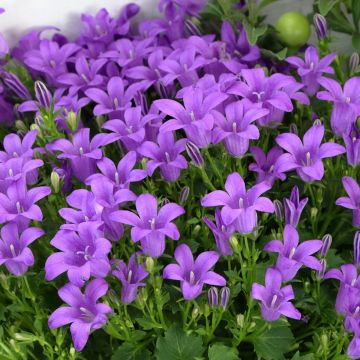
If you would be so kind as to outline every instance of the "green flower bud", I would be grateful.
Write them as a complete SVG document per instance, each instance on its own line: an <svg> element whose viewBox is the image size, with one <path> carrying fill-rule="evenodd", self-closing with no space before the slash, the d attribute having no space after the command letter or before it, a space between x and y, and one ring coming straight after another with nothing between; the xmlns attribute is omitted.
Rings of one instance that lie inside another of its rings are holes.
<svg viewBox="0 0 360 360"><path fill-rule="evenodd" d="M236 321L238 326L241 328L244 326L244 315L242 314L238 314L236 317Z"/></svg>
<svg viewBox="0 0 360 360"><path fill-rule="evenodd" d="M238 247L238 243L239 244L237 239L235 235L231 236L231 237L229 241L231 246L234 251L236 251Z"/></svg>
<svg viewBox="0 0 360 360"><path fill-rule="evenodd" d="M51 182L51 186L53 190L54 193L59 193L60 189L60 178L59 174L55 171L52 171L50 178Z"/></svg>
<svg viewBox="0 0 360 360"><path fill-rule="evenodd" d="M154 262L153 258L148 256L145 261L145 266L146 270L150 273L152 273L154 266Z"/></svg>
<svg viewBox="0 0 360 360"><path fill-rule="evenodd" d="M73 111L69 111L71 112L68 112L66 121L67 125L71 131L75 133L78 127L79 123L79 118Z"/></svg>

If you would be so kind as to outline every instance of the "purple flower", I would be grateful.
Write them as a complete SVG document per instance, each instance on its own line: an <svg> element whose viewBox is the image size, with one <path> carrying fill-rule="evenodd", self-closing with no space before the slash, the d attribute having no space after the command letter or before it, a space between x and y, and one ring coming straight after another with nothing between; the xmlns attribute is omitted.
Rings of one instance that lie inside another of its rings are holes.
<svg viewBox="0 0 360 360"><path fill-rule="evenodd" d="M233 254L231 247L229 243L231 237L234 232L233 226L226 226L222 220L221 213L220 209L215 209L215 225L211 220L206 217L203 217L203 220L212 232L214 236L217 248L219 253L224 256L229 256Z"/></svg>
<svg viewBox="0 0 360 360"><path fill-rule="evenodd" d="M290 301L294 299L294 293L291 285L287 285L281 288L282 276L278 270L273 268L268 268L265 275L265 286L261 285L257 283L253 283L252 288L252 298L261 301L261 311L263 319L267 321L276 321L281 315L298 320L301 320L301 314Z"/></svg>
<svg viewBox="0 0 360 360"><path fill-rule="evenodd" d="M130 258L127 266L123 261L119 262L116 267L117 269L112 272L113 275L120 280L122 285L121 294L121 301L126 304L133 302L137 296L138 288L146 285L143 281L149 274L144 269L143 265L138 265L136 259L136 254L133 254Z"/></svg>
<svg viewBox="0 0 360 360"><path fill-rule="evenodd" d="M330 65L336 56L335 53L327 55L321 59L319 59L319 55L317 49L313 46L308 46L305 52L305 56L304 60L298 57L294 56L289 57L285 60L289 63L297 67L297 71L301 78L302 82L305 86L306 92L310 95L314 95L318 90L320 86L318 80L322 77L323 73L331 74L335 73L333 69Z"/></svg>
<svg viewBox="0 0 360 360"><path fill-rule="evenodd" d="M85 222L78 225L77 232L66 230L60 230L51 241L50 244L61 251L48 256L45 266L45 277L47 281L51 281L64 272L66 272L71 283L81 288L91 275L97 278L103 278L110 272L110 264L107 256L111 250L111 242L104 238L101 232L98 228L99 224L89 222Z"/></svg>
<svg viewBox="0 0 360 360"><path fill-rule="evenodd" d="M51 329L57 328L71 323L70 329L75 349L80 352L85 346L88 340L91 331L101 328L107 321L107 314L112 312L111 308L107 305L103 303L97 303L98 299L106 294L108 289L108 284L102 279L93 279L86 287L84 295L79 288L69 283L62 287L58 292L59 297L69 306L61 307L54 311L49 318L48 324Z"/></svg>
<svg viewBox="0 0 360 360"><path fill-rule="evenodd" d="M97 163L97 167L101 170L101 174L94 174L86 179L86 184L91 184L92 181L96 179L103 179L105 178L110 181L113 185L115 191L122 189L129 189L131 182L138 182L144 179L147 175L145 170L135 169L134 168L136 161L137 156L135 151L130 151L120 160L117 166L112 162L109 158L105 157Z"/></svg>
<svg viewBox="0 0 360 360"><path fill-rule="evenodd" d="M157 138L157 143L148 141L143 143L138 150L140 154L149 158L150 159L145 166L150 177L159 166L161 175L166 181L175 181L179 178L181 169L187 169L187 162L185 158L181 153L185 150L186 139L175 141L173 132L170 132L160 133Z"/></svg>
<svg viewBox="0 0 360 360"><path fill-rule="evenodd" d="M299 190L297 186L294 186L291 192L290 199L284 198L283 202L284 202L285 223L291 225L296 228L298 224L303 210L308 201L308 198L303 198L305 199L300 200L299 194Z"/></svg>
<svg viewBox="0 0 360 360"><path fill-rule="evenodd" d="M260 147L255 146L251 146L250 151L252 154L256 163L251 163L249 166L249 170L253 171L259 174L257 176L256 182L259 183L266 181L273 185L276 179L285 180L286 176L279 168L279 164L278 159L283 153L282 149L276 146L270 149L267 155L264 152Z"/></svg>
<svg viewBox="0 0 360 360"><path fill-rule="evenodd" d="M25 229L20 235L17 223L11 222L1 227L0 252L0 265L5 265L9 272L16 276L19 276L23 274L27 271L28 267L34 265L34 258L32 253L28 246L33 242L44 234L43 229L32 227Z"/></svg>
<svg viewBox="0 0 360 360"><path fill-rule="evenodd" d="M348 176L344 176L342 180L343 185L349 197L341 197L336 200L336 204L343 207L353 210L353 217L352 222L355 227L360 227L360 187L356 180Z"/></svg>
<svg viewBox="0 0 360 360"><path fill-rule="evenodd" d="M360 164L360 133L356 126L353 126L351 131L348 134L344 133L343 135L343 139L345 144L347 155L347 161L350 166L355 167Z"/></svg>
<svg viewBox="0 0 360 360"><path fill-rule="evenodd" d="M210 144L212 133L211 131L214 124L214 119L211 110L223 102L228 96L224 94L214 92L206 96L200 88L193 89L189 88L183 95L184 106L177 102L177 101L165 99L157 100L154 103L159 110L171 117L171 119L165 122L160 128L160 132L174 131L175 130L184 129L185 132L188 139L200 147L205 147Z"/></svg>
<svg viewBox="0 0 360 360"><path fill-rule="evenodd" d="M225 148L232 156L239 157L243 156L247 152L249 145L249 140L255 140L259 139L260 135L258 128L251 123L253 122L269 113L267 109L256 108L248 100L242 100L233 102L226 106L225 111L225 117L220 112L214 111L214 117L216 126L213 131L213 140L214 144L224 141Z"/></svg>
<svg viewBox="0 0 360 360"><path fill-rule="evenodd" d="M346 81L343 90L337 81L327 78L322 78L318 80L322 87L323 87L328 91L321 91L317 93L317 98L319 99L333 102L333 107L330 121L333 132L337 135L341 136L345 133L349 133L352 126L360 114L360 97L358 91L360 84L360 77L353 77Z"/></svg>
<svg viewBox="0 0 360 360"><path fill-rule="evenodd" d="M276 137L276 143L285 150L289 152L279 157L279 166L284 171L295 169L299 177L305 182L309 182L322 179L324 175L324 168L322 159L336 156L345 152L345 148L338 144L330 142L322 144L321 143L324 136L324 125L313 125L305 134L302 141L297 135L290 133L285 133L281 134Z"/></svg>
<svg viewBox="0 0 360 360"><path fill-rule="evenodd" d="M191 250L186 244L180 244L175 251L174 256L178 264L170 264L165 267L163 273L163 278L180 281L181 290L185 300L190 300L199 296L202 291L204 283L205 284L220 286L226 286L226 280L218 274L210 270L219 259L219 255L213 251L207 251L203 252L194 260Z"/></svg>
<svg viewBox="0 0 360 360"><path fill-rule="evenodd" d="M265 251L274 252L279 254L276 265L276 267L281 273L283 281L290 281L295 277L299 269L303 266L305 266L314 270L320 270L321 266L320 261L311 255L320 250L322 246L322 240L309 240L304 242L299 245L299 236L297 231L292 225L286 225L284 230L283 241L277 240L273 240L267 243L264 248Z"/></svg>
<svg viewBox="0 0 360 360"><path fill-rule="evenodd" d="M131 237L134 242L136 242L140 240L142 249L145 254L153 257L157 257L163 254L165 247L165 236L167 236L174 240L178 240L180 236L178 229L171 221L183 214L185 211L182 207L174 203L169 203L165 205L158 210L157 201L155 197L150 194L141 194L136 201L136 208L138 215L137 215L130 211L122 210L116 211L111 215L111 219L118 222L132 226L131 233Z"/></svg>
<svg viewBox="0 0 360 360"><path fill-rule="evenodd" d="M359 359L360 357L360 328L359 319L356 319L352 318L349 320L349 324L351 324L351 328L353 333L355 333L353 338L349 344L348 348L347 349L347 355L348 355L350 359Z"/></svg>
<svg viewBox="0 0 360 360"><path fill-rule="evenodd" d="M274 212L274 205L268 198L259 196L271 188L270 184L263 182L254 186L248 190L246 190L244 181L239 173L233 173L228 176L225 185L226 191L216 190L205 196L201 202L202 206L210 207L213 206L222 206L221 213L222 220L226 226L233 225L238 232L242 234L251 233L257 225L257 211L270 213Z"/></svg>
<svg viewBox="0 0 360 360"><path fill-rule="evenodd" d="M58 159L69 159L74 174L79 180L84 181L91 175L96 172L96 165L98 161L102 159L103 155L101 147L115 141L115 136L111 134L96 134L90 142L90 128L85 128L77 131L73 136L72 142L66 139L60 139L56 140L52 143L47 145L47 149L51 151L58 151L62 153L57 156Z"/></svg>

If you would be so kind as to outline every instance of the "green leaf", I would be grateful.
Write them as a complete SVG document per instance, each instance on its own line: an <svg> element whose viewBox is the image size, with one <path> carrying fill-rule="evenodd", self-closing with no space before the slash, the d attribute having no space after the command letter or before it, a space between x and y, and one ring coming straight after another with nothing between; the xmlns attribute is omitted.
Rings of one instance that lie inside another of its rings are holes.
<svg viewBox="0 0 360 360"><path fill-rule="evenodd" d="M291 360L314 360L314 358L313 354L309 354L302 356L301 356L299 351L298 350L294 356L293 356Z"/></svg>
<svg viewBox="0 0 360 360"><path fill-rule="evenodd" d="M176 324L169 328L165 333L164 337L159 337L156 344L156 349L155 354L157 360L188 360L193 359L202 355L204 350L202 344L201 337L193 334L189 335L185 334L181 328Z"/></svg>
<svg viewBox="0 0 360 360"><path fill-rule="evenodd" d="M319 0L318 4L319 10L321 15L326 16L337 3L340 0ZM358 0L354 0L356 1Z"/></svg>
<svg viewBox="0 0 360 360"><path fill-rule="evenodd" d="M279 0L262 0L258 7L258 11L259 11L264 8L273 3L277 2Z"/></svg>
<svg viewBox="0 0 360 360"><path fill-rule="evenodd" d="M352 36L352 44L354 49L358 51L360 51L360 34L358 33L354 33Z"/></svg>
<svg viewBox="0 0 360 360"><path fill-rule="evenodd" d="M218 343L209 347L208 352L208 354L209 360L235 360L239 359L237 350L233 348L231 348L220 343Z"/></svg>
<svg viewBox="0 0 360 360"><path fill-rule="evenodd" d="M263 35L266 31L267 30L267 26L259 27L256 28L251 25L246 21L244 20L243 24L245 28L247 35L248 41L252 44L256 44L257 41L259 37Z"/></svg>
<svg viewBox="0 0 360 360"><path fill-rule="evenodd" d="M130 343L123 343L114 353L111 358L111 360L150 360L150 356L151 354L148 350L144 350L134 344Z"/></svg>
<svg viewBox="0 0 360 360"><path fill-rule="evenodd" d="M290 329L286 326L276 326L278 327L273 327L267 330L253 340L255 350L258 357L262 357L266 360L280 360L284 359L284 353L288 352L294 339L293 335Z"/></svg>
<svg viewBox="0 0 360 360"><path fill-rule="evenodd" d="M360 1L358 0L352 0L352 13L354 24L356 29L358 29L359 22L360 18Z"/></svg>

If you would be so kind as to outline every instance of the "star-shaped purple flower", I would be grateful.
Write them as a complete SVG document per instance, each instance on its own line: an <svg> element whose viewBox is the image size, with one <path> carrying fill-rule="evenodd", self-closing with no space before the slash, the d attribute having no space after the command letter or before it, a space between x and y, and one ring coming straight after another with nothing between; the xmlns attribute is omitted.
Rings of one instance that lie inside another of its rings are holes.
<svg viewBox="0 0 360 360"><path fill-rule="evenodd" d="M300 200L299 191L298 187L294 186L291 192L290 199L285 198L283 199L284 207L285 223L291 225L296 228L297 227L303 210L308 201L308 198L304 198Z"/></svg>

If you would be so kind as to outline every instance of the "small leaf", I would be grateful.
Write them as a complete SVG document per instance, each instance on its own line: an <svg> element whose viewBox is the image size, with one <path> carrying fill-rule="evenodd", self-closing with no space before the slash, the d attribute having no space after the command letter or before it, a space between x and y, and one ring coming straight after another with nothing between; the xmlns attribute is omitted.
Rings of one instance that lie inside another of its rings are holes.
<svg viewBox="0 0 360 360"><path fill-rule="evenodd" d="M360 17L360 1L358 0L352 0L352 13L354 24L356 28L357 30L358 28Z"/></svg>
<svg viewBox="0 0 360 360"><path fill-rule="evenodd" d="M251 44L255 45L259 37L263 35L266 31L267 30L267 26L259 27L256 28L251 25L246 21L244 21L243 24L245 28L247 35L248 40L250 43Z"/></svg>
<svg viewBox="0 0 360 360"><path fill-rule="evenodd" d="M178 325L175 324L170 328L166 332L164 337L159 337L156 344L156 349L155 354L157 360L186 360L193 359L202 355L204 350L202 345L202 341L200 337L194 334L188 335L184 333L182 329L180 329Z"/></svg>
<svg viewBox="0 0 360 360"><path fill-rule="evenodd" d="M128 343L123 343L114 353L111 358L111 360L150 360L150 357L151 353L147 350L141 349L141 347L134 345L136 344Z"/></svg>
<svg viewBox="0 0 360 360"><path fill-rule="evenodd" d="M319 9L321 15L326 16L336 4L339 0L319 0L319 1L318 5Z"/></svg>
<svg viewBox="0 0 360 360"><path fill-rule="evenodd" d="M265 359L266 360L280 360L284 359L284 353L288 352L294 339L293 335L290 329L286 326L277 326L271 328L255 338L253 341L254 346L257 356Z"/></svg>
<svg viewBox="0 0 360 360"><path fill-rule="evenodd" d="M239 359L237 350L233 348L231 348L220 343L218 343L209 347L208 352L208 354L209 360L235 360Z"/></svg>
<svg viewBox="0 0 360 360"><path fill-rule="evenodd" d="M298 350L294 356L293 356L291 360L314 360L314 358L313 354L309 354L302 356L300 354Z"/></svg>

